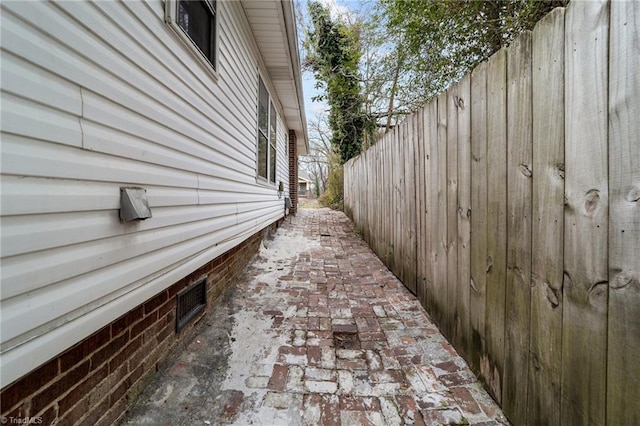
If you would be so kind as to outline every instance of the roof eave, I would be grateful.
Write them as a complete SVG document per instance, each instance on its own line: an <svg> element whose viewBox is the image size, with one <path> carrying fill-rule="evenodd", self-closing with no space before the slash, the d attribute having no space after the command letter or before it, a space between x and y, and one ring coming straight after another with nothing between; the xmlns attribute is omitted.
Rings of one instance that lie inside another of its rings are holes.
<svg viewBox="0 0 640 426"><path fill-rule="evenodd" d="M304 98L302 84L302 76L299 51L298 46L297 30L295 16L294 5L292 1L282 1L281 3L285 20L285 26L287 33L288 46L290 54L296 94L298 101L300 118L302 125L300 132L297 136L298 140L301 140L302 144L298 143L298 152L301 156L309 153L309 145L306 120L306 116L304 104Z"/></svg>
<svg viewBox="0 0 640 426"><path fill-rule="evenodd" d="M302 77L298 47L295 15L293 2L289 0L242 0L242 4L254 37L264 68L270 79L277 96L283 109L284 120L288 128L296 133L298 152L299 156L309 153L309 147L302 84Z"/></svg>

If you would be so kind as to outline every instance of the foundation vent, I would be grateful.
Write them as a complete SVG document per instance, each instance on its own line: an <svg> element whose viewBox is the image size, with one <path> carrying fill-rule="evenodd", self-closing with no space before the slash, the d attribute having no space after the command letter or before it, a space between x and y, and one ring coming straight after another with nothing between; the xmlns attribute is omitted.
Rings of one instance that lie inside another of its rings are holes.
<svg viewBox="0 0 640 426"><path fill-rule="evenodd" d="M179 331L183 328L194 318L206 308L206 278L204 278L184 289L177 294L176 313L176 331Z"/></svg>

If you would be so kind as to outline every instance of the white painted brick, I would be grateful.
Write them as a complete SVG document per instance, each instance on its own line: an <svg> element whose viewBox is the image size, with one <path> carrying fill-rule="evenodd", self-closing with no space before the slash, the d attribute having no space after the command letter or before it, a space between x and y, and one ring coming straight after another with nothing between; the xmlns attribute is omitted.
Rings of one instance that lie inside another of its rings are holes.
<svg viewBox="0 0 640 426"><path fill-rule="evenodd" d="M338 388L338 384L335 382L321 381L305 380L305 388L308 392L317 393L328 393L332 394L336 392Z"/></svg>
<svg viewBox="0 0 640 426"><path fill-rule="evenodd" d="M353 374L349 371L345 370L338 370L338 382L340 390L340 394L346 395L347 394L351 394L354 392L355 386Z"/></svg>
<svg viewBox="0 0 640 426"><path fill-rule="evenodd" d="M285 387L287 391L298 392L303 392L303 379L304 371L302 367L296 366L290 366L286 385Z"/></svg>
<svg viewBox="0 0 640 426"><path fill-rule="evenodd" d="M377 317L386 317L387 315L384 308L383 307L378 305L374 305L373 307L374 313L375 313Z"/></svg>
<svg viewBox="0 0 640 426"><path fill-rule="evenodd" d="M367 350L365 351L365 355L370 370L381 370L383 367L382 360L381 358L375 351L371 350Z"/></svg>
<svg viewBox="0 0 640 426"><path fill-rule="evenodd" d="M331 369L335 368L336 364L336 359L334 349L329 347L323 347L321 354L321 360L320 364L322 368Z"/></svg>
<svg viewBox="0 0 640 426"><path fill-rule="evenodd" d="M364 351L360 350L342 349L337 349L336 352L336 356L341 359L352 360L360 359L364 358Z"/></svg>
<svg viewBox="0 0 640 426"><path fill-rule="evenodd" d="M306 367L305 370L305 379L310 380L330 381L336 379L336 371L329 369L324 369L312 367Z"/></svg>

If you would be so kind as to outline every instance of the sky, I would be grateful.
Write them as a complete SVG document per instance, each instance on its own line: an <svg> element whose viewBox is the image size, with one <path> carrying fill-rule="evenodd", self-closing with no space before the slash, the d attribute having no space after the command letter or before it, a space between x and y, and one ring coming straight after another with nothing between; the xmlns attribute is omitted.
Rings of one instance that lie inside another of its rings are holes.
<svg viewBox="0 0 640 426"><path fill-rule="evenodd" d="M320 113L329 107L323 102L313 102L312 99L315 96L321 94L321 91L314 88L316 81L311 72L304 71L302 75L303 84L303 88L305 107L305 112L308 120L314 116Z"/></svg>
<svg viewBox="0 0 640 426"><path fill-rule="evenodd" d="M315 116L328 108L327 104L323 102L313 102L312 98L322 93L320 90L315 89L316 80L311 72L305 71L302 74L305 109L307 120L311 120ZM343 15L349 15L351 7L357 7L360 1L352 0L348 1L340 0L320 0L320 2L327 6L334 18ZM296 4L306 9L306 0L302 0ZM298 28L299 33L303 31L303 28Z"/></svg>

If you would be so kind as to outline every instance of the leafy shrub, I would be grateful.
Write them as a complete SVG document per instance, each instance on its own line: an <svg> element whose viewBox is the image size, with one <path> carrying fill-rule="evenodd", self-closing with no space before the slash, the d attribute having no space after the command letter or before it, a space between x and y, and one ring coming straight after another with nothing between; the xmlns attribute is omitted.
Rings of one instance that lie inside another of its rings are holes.
<svg viewBox="0 0 640 426"><path fill-rule="evenodd" d="M318 200L321 205L337 210L343 210L344 206L344 200L343 181L344 175L342 166L333 164L329 171L327 182L327 187L324 193L320 196Z"/></svg>

